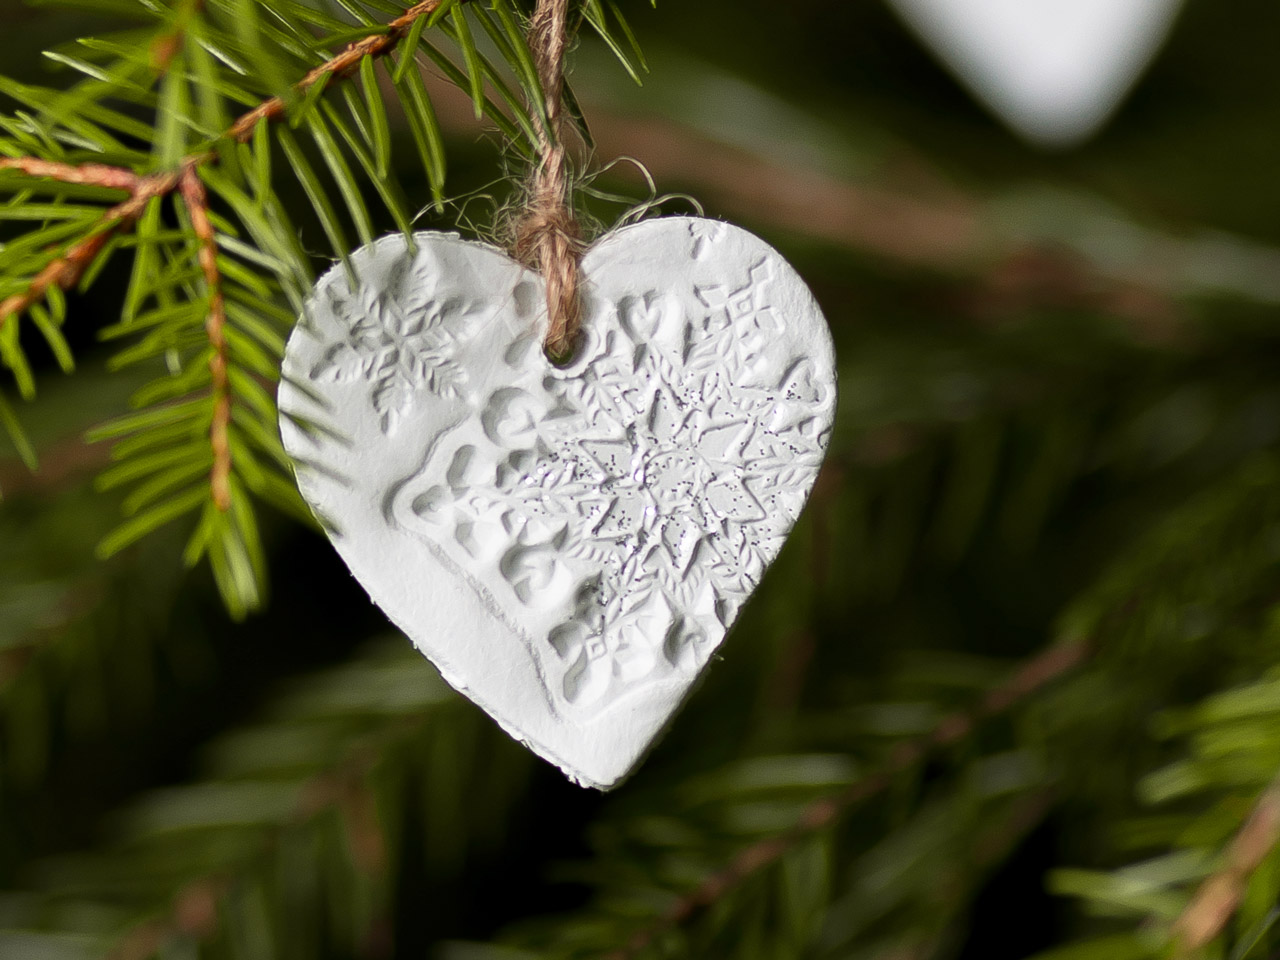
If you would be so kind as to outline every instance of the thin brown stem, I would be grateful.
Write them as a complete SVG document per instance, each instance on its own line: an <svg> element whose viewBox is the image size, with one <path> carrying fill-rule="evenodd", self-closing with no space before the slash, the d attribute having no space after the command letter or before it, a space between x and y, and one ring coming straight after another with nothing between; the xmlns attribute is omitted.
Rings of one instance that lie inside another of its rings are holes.
<svg viewBox="0 0 1280 960"><path fill-rule="evenodd" d="M1178 958L1189 960L1221 934L1241 903L1250 878L1280 841L1280 775L1264 791L1255 804L1248 818L1228 848L1225 866L1202 883L1192 900L1174 924Z"/></svg>
<svg viewBox="0 0 1280 960"><path fill-rule="evenodd" d="M209 217L207 194L196 167L192 166L185 170L180 186L181 194L199 244L198 260L203 274L209 299L205 328L212 351L209 362L213 408L210 430L210 441L213 457L210 482L213 503L219 511L226 512L231 506L231 454L229 444L232 399L229 387L225 304L217 258L218 249L215 232Z"/></svg>
<svg viewBox="0 0 1280 960"><path fill-rule="evenodd" d="M325 89L335 81L346 78L359 69L360 61L365 57L381 57L391 52L395 45L408 34L415 22L423 16L430 16L445 0L423 0L386 25L385 32L369 36L349 45L339 54L307 73L295 87L296 92L303 93L320 83ZM243 143L248 142L259 122L280 120L286 113L286 103L282 97L273 97L239 117L223 136Z"/></svg>
<svg viewBox="0 0 1280 960"><path fill-rule="evenodd" d="M0 157L0 169L14 170L36 178L55 179L65 183L94 185L130 191L131 197L106 211L85 237L39 271L25 290L0 301L0 328L11 317L41 301L53 285L66 291L75 285L114 235L133 226L151 200L177 190L198 167L218 162L216 151L205 150L186 156L176 170L143 176L125 168L98 164L71 165L32 157ZM339 54L307 73L295 86L297 93L304 93L319 83L327 88L333 81L351 76L365 56L380 57L390 53L418 19L434 12L445 0L422 0L385 26L385 31L350 44ZM220 139L247 142L260 122L283 119L287 108L283 98L272 97L240 116Z"/></svg>
<svg viewBox="0 0 1280 960"><path fill-rule="evenodd" d="M99 218L86 237L70 247L38 272L24 291L12 295L0 302L0 328L11 317L26 310L43 299L51 287L56 286L67 291L76 285L114 235L130 227L144 212L151 201L172 191L181 179L179 174L163 173L138 178L128 199L110 208ZM48 176L49 172L32 175ZM58 173L70 173L59 168Z"/></svg>
<svg viewBox="0 0 1280 960"><path fill-rule="evenodd" d="M633 960L661 934L688 922L758 872L776 862L812 834L834 824L852 807L889 789L900 774L922 762L937 748L951 745L974 730L979 721L1003 713L1084 662L1090 654L1090 646L1082 641L1055 644L1024 663L1006 682L991 692L970 712L953 714L943 718L929 734L898 746L878 772L855 783L841 793L818 800L808 806L790 830L750 846L737 855L725 869L707 878L702 884L680 899L652 925L640 931L624 946L608 956L605 960Z"/></svg>
<svg viewBox="0 0 1280 960"><path fill-rule="evenodd" d="M144 178L127 168L93 163L75 165L32 157L0 157L0 170L13 170L31 177L51 179L70 184L87 185L119 190L133 193L139 188Z"/></svg>

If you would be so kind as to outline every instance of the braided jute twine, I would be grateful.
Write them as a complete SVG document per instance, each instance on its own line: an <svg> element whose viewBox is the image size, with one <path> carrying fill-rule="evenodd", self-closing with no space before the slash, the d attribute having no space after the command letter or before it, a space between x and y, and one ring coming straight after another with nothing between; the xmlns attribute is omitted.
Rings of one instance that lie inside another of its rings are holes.
<svg viewBox="0 0 1280 960"><path fill-rule="evenodd" d="M549 322L544 348L553 361L568 359L579 331L581 315L579 291L579 260L582 250L579 226L569 203L568 159L562 142L563 114L563 70L567 41L568 0L538 0L530 23L528 40L545 97L545 123L539 125L539 160L528 185L523 213L516 227L514 253L521 262L541 273L544 279Z"/></svg>

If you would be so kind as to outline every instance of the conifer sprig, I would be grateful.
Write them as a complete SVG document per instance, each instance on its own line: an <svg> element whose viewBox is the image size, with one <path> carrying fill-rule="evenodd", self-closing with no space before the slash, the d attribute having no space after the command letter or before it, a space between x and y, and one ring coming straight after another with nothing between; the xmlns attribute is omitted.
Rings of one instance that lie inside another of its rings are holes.
<svg viewBox="0 0 1280 960"><path fill-rule="evenodd" d="M1195 895L1173 924L1178 958L1191 958L1211 944L1224 930L1243 902L1251 879L1280 842L1280 777L1276 778L1264 790L1225 852L1225 864L1201 883Z"/></svg>
<svg viewBox="0 0 1280 960"><path fill-rule="evenodd" d="M187 785L150 792L117 816L118 842L101 852L57 858L44 864L40 889L0 895L0 953L20 949L59 957L72 941L83 958L147 958L182 951L194 956L309 958L320 935L314 919L325 913L328 933L355 953L367 947L391 908L391 877L401 857L419 855L396 846L411 820L423 819L428 868L438 874L455 870L470 855L494 847L512 806L521 801L533 762L440 680L428 664L401 639L371 644L345 664L295 681L266 716L209 744L202 777ZM247 913L265 918L283 901L292 906L264 925L243 922ZM486 745L484 750L456 751L461 735ZM411 795L408 782L419 778L430 786L427 797Z"/></svg>
<svg viewBox="0 0 1280 960"><path fill-rule="evenodd" d="M192 564L207 556L231 614L240 616L261 604L267 574L253 501L264 501L307 521L276 428L274 393L284 341L313 278L314 259L280 196L281 178L290 178L305 196L332 257L345 260L352 246L350 230L367 243L375 230L365 194L376 193L401 231L409 232L413 218L392 164L391 108L381 88L385 78L399 96L435 204L443 200L447 152L419 61L428 57L526 154L543 107L515 0L424 0L406 8L383 0L349 0L338 17L290 0L193 0L162 8L139 2L136 13L152 22L151 27L83 41L50 56L82 78L64 91L0 80L0 91L24 108L0 121L0 218L37 224L5 244L0 273L0 364L12 371L21 396L32 398L36 379L20 343L19 318L34 322L68 373L75 361L61 333L70 291L88 289L114 254L132 253L131 278L120 321L102 335L127 341L116 365L147 363L161 374L133 398L138 411L102 426L92 437L116 442L104 487L129 486L125 522L102 542L102 555L114 553L170 521L198 515L184 557ZM31 451L12 411L0 395L0 421L22 450ZM460 59L425 38L435 28ZM472 20L489 47L477 46Z"/></svg>
<svg viewBox="0 0 1280 960"><path fill-rule="evenodd" d="M842 791L819 797L804 807L791 829L774 834L740 851L725 868L677 899L659 919L634 933L625 946L607 955L607 960L639 960L653 943L673 928L684 925L732 894L749 879L772 866L817 833L832 827L859 804L891 789L906 772L920 765L936 752L953 746L972 735L981 723L1014 708L1074 670L1089 658L1090 646L1082 640L1067 640L1054 644L1013 670L1007 680L994 687L970 711L959 711L944 716L927 736L897 744L880 770L860 777Z"/></svg>

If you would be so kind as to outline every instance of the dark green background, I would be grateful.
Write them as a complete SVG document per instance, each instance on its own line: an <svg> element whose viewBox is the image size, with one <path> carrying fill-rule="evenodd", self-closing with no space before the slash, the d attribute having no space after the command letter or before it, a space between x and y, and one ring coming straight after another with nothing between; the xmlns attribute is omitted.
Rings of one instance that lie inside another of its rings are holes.
<svg viewBox="0 0 1280 960"><path fill-rule="evenodd" d="M595 42L585 39L573 80L590 126L629 131L642 164L649 121L678 142L720 144L705 162L660 172L659 192L683 191L770 240L808 277L832 325L841 362L841 411L824 492L699 690L641 772L614 799L578 789L537 760L525 794L455 870L436 870L408 818L390 922L395 943L369 955L420 957L442 939L485 939L523 919L584 905L587 887L555 880L555 865L589 855L589 822L617 805L659 803L669 785L740 756L805 748L839 753L849 747L833 717L884 697L889 668L911 654L944 670L952 653L1017 659L1047 644L1069 603L1163 515L1280 440L1276 300L1215 290L1182 269L1178 256L1219 258L1247 289L1275 288L1280 267L1280 136L1279 6L1259 0L1189 2L1167 44L1112 122L1085 146L1053 153L1030 147L992 120L879 2L665 0L627 7L654 70L644 88L631 88ZM99 666L115 691L81 721L62 708L29 777L19 767L27 706L6 714L9 778L0 800L0 888L29 886L43 858L95 845L112 836L111 812L145 791L199 776L205 741L266 711L287 679L342 660L386 625L322 539L277 517L270 525L273 593L268 611L237 625L226 620L204 570L176 573L177 536L160 536L134 551L156 579L183 576L158 653L105 648ZM1078 915L1044 890L1044 872L1063 863L1112 864L1109 825L1132 806L1132 783L1160 753L1144 739L1147 712L1171 702L1187 702L1249 671L1206 658L1185 663L1156 701L1100 710L1095 728L1076 731L1090 770L981 885L950 946L964 960L1016 960L1077 930ZM144 609L147 582L120 579L92 559L93 541L113 523L114 501L86 489L97 459L91 452L66 477L20 480L0 509L0 578L74 585L64 602L127 588ZM741 182L723 182L733 157L775 186L838 183L939 215L961 208L974 238L951 256L925 260L891 254L893 223L872 218L845 240L829 229L807 233ZM95 331L109 321L123 280L109 273L91 295L77 298L69 331L85 369L66 381L48 370L41 399L24 414L46 451L122 408L127 383L102 376ZM0 61L11 76L56 83L36 51L109 24L50 7L26 8L0 2ZM458 124L450 144L452 194L483 189L503 174L493 146ZM521 764L519 749L489 730L493 764ZM597 185L639 197L635 176L609 173ZM853 814L852 833L887 830L880 819ZM1149 246L1133 263L1123 254L1135 234ZM416 183L408 149L400 151L406 186ZM715 123L726 116L736 135L728 146ZM431 783L406 788L429 801ZM620 207L595 204L603 221Z"/></svg>

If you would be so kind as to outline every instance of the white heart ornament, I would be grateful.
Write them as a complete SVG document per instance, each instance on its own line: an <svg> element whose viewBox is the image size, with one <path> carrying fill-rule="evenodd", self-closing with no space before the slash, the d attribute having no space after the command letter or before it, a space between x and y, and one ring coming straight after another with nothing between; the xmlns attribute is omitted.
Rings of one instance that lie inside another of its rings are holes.
<svg viewBox="0 0 1280 960"><path fill-rule="evenodd" d="M541 352L547 322L542 279L489 245L437 233L385 237L357 251L321 278L287 347L279 396L284 444L297 465L298 484L350 569L374 600L456 687L490 713L506 730L582 784L610 788L630 771L677 710L793 526L821 465L834 411L835 377L831 337L817 304L795 271L771 247L739 228L698 218L664 218L622 227L588 250L583 259L583 338L573 364L558 369Z"/></svg>
<svg viewBox="0 0 1280 960"><path fill-rule="evenodd" d="M1068 144L1086 138L1110 116L1156 52L1176 18L1182 0L890 0L900 13L986 105L1029 139L1048 144Z"/></svg>

